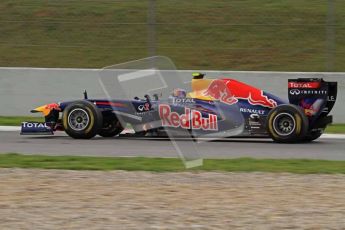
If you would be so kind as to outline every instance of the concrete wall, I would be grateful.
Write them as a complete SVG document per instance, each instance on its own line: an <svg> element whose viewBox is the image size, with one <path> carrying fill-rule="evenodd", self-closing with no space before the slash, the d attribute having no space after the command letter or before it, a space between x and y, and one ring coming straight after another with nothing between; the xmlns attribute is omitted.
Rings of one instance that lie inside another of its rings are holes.
<svg viewBox="0 0 345 230"><path fill-rule="evenodd" d="M6 116L17 115L32 115L28 112L34 107L48 103L61 101L78 99L83 97L82 91L87 88L90 98L105 98L106 96L99 82L99 76L100 70L94 69L55 69L33 68L0 68L0 115ZM345 73L308 73L286 72L253 72L231 71L199 71L204 73L211 78L215 78L221 76L237 79L248 83L266 90L282 98L287 98L287 79L291 78L306 77L321 77L330 81L337 81L339 85L338 90L338 100L332 113L337 123L345 123ZM191 80L191 73L195 71L183 70L177 73L182 77L183 81L187 82ZM137 89L133 89L132 93L142 97L140 89L143 86L138 84Z"/></svg>

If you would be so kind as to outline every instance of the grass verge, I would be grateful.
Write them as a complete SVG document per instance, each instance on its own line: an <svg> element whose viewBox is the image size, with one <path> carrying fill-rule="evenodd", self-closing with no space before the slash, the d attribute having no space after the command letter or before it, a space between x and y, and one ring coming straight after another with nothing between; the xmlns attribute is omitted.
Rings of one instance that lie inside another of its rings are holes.
<svg viewBox="0 0 345 230"><path fill-rule="evenodd" d="M344 134L345 132L345 124L333 124L327 127L325 132L328 133L340 134Z"/></svg>
<svg viewBox="0 0 345 230"><path fill-rule="evenodd" d="M20 126L22 121L27 121L44 122L44 118L43 117L39 117L21 116L0 116L0 126Z"/></svg>
<svg viewBox="0 0 345 230"><path fill-rule="evenodd" d="M0 5L0 20L1 24L0 43L0 66L53 67L73 67L98 68L150 56L149 50L154 46L157 55L169 56L179 69L210 69L304 71L330 71L328 55L330 51L333 56L333 71L344 71L345 54L344 31L345 5L343 0L332 0L334 11L331 23L328 15L330 11L328 1L288 0L219 0L215 1L205 0L190 1L176 0L172 1L162 0L155 1L154 16L156 23L148 24L148 12L150 12L148 1L130 1L90 0L86 1L58 0L1 0ZM330 40L326 34L326 29L336 34L336 38ZM148 39L149 35L155 39ZM332 50L329 45L337 49ZM331 40L336 40L330 45Z"/></svg>
<svg viewBox="0 0 345 230"><path fill-rule="evenodd" d="M131 158L113 157L96 157L74 156L54 156L32 155L25 155L9 153L7 154L0 154L0 167L5 168L29 168L52 169L85 170L117 170L140 171L168 172L189 171L213 171L236 172L285 172L303 174L326 173L345 173L345 161L310 160L300 159L257 159L249 158L227 159L205 159L203 166L186 170L181 160L176 158L153 158L135 157Z"/></svg>

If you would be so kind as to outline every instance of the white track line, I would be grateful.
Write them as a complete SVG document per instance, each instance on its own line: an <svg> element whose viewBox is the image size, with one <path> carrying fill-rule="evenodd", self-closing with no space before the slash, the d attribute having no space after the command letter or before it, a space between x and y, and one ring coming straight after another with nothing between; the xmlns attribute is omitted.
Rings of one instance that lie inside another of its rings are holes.
<svg viewBox="0 0 345 230"><path fill-rule="evenodd" d="M326 133L321 136L322 139L345 139L345 134L330 134ZM19 126L0 126L0 132L4 132L19 131L21 130L21 127ZM125 129L124 132L127 133L134 133L134 130L129 129Z"/></svg>
<svg viewBox="0 0 345 230"><path fill-rule="evenodd" d="M19 126L0 126L0 130L1 132L16 131L20 131L21 129L21 127Z"/></svg>
<svg viewBox="0 0 345 230"><path fill-rule="evenodd" d="M326 139L345 139L345 134L330 134L326 133L322 135L321 138Z"/></svg>

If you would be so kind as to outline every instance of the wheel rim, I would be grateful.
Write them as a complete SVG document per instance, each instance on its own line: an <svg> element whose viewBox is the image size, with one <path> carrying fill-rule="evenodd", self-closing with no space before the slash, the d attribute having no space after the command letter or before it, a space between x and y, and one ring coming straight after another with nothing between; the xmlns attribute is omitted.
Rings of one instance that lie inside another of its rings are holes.
<svg viewBox="0 0 345 230"><path fill-rule="evenodd" d="M276 133L280 135L281 136L287 136L293 133L296 127L296 123L295 119L291 114L287 113L281 113L276 116L273 121L273 127Z"/></svg>
<svg viewBox="0 0 345 230"><path fill-rule="evenodd" d="M68 123L70 128L76 131L80 131L85 129L88 125L90 121L88 113L84 110L79 108L71 111L68 116Z"/></svg>

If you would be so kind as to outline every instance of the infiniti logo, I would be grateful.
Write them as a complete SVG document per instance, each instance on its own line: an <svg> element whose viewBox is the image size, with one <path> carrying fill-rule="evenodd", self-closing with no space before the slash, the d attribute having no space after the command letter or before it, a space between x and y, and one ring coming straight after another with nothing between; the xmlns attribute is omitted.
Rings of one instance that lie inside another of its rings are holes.
<svg viewBox="0 0 345 230"><path fill-rule="evenodd" d="M291 91L290 89L290 94L295 95L299 95L300 94L300 90L298 89L292 89Z"/></svg>

